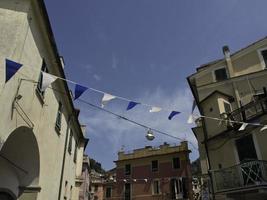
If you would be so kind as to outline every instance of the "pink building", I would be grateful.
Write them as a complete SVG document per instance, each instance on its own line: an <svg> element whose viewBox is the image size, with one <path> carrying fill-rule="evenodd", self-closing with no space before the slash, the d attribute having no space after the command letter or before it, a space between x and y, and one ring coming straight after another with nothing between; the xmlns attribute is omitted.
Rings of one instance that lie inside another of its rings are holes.
<svg viewBox="0 0 267 200"><path fill-rule="evenodd" d="M86 155L84 155L83 160L82 173L81 177L82 183L80 187L79 198L79 200L88 200L90 199L89 195L90 196L89 190L90 184L90 179L89 172L90 166L89 157Z"/></svg>

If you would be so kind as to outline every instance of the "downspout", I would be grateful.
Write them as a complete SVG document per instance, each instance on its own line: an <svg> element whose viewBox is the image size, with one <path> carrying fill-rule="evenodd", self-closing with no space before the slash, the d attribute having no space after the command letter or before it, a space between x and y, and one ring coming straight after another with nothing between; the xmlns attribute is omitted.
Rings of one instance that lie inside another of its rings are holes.
<svg viewBox="0 0 267 200"><path fill-rule="evenodd" d="M208 148L207 141L208 137L207 130L205 122L205 120L202 120L203 129L204 137L204 146L207 158L208 164L208 175L211 181L212 198L215 199L214 189L212 176L210 172L211 168L210 159ZM187 79L187 80L190 87L192 93L196 102L197 108L198 106L199 111L202 116L204 115L204 112L201 106L199 101L198 94L194 92L193 83L192 85L188 76Z"/></svg>
<svg viewBox="0 0 267 200"><path fill-rule="evenodd" d="M66 134L64 148L63 159L61 171L60 182L59 187L58 200L60 200L61 196L61 195L63 180L64 173L65 161L66 154L67 144L69 134L70 124L71 119L73 116L74 115L70 115L68 118L68 126Z"/></svg>

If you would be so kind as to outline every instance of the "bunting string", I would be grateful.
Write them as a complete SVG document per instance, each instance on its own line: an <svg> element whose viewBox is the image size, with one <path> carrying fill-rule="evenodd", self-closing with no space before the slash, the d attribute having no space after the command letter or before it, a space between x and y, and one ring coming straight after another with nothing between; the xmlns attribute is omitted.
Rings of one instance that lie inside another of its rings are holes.
<svg viewBox="0 0 267 200"><path fill-rule="evenodd" d="M133 124L137 125L146 129L149 129L153 131L162 135L168 136L168 137L176 139L180 141L184 141L184 139L162 131L151 127L147 125L142 124L131 119L125 117L121 115L117 114L102 107L100 107L89 102L83 99L80 98L76 100L80 102L81 102L87 105L103 111L110 114L115 116L120 119L127 121ZM29 79L24 79L22 80L29 81L30 81L36 84L38 83L38 82L31 79L26 75L22 73L18 72L17 73L19 74L28 78ZM54 88L50 86L45 87L48 88L59 93L67 96L68 95L64 92ZM198 151L198 149L193 142L189 141L188 142L192 147L194 149ZM54 76L55 78L57 77L55 76ZM43 73L45 73L44 71Z"/></svg>
<svg viewBox="0 0 267 200"><path fill-rule="evenodd" d="M53 75L32 67L22 65L22 64L6 59L6 82L8 82L19 70L22 66L33 69L43 74L43 81L42 90L45 90L48 86L50 84L57 79L61 79L62 80L71 83L75 85L75 90L74 94L75 94L74 100L78 100L89 103L85 101L78 98L88 89L100 93L104 95L101 102L101 107L95 106L103 110L104 105L106 105L109 101L117 98L125 101L129 102L126 110L131 110L139 104L145 106L150 107L149 112L153 113L154 112L159 112L163 110L171 112L170 113L167 119L171 120L175 116L182 112L167 109L160 107L138 102L122 97L110 94L100 90L85 86L76 82ZM193 112L196 106L195 102L193 102L192 109L191 113L188 120L188 123L192 123L196 117L206 118L209 119L216 120L220 122L224 121L227 122L240 124L241 126L238 131L243 131L249 125L257 126L262 127L261 131L267 130L267 125L263 124L255 123L250 123L239 121L212 117L200 115L193 115ZM119 118L127 120L131 122L135 122L132 120L130 120L122 116L116 114ZM158 133L166 133L150 128ZM135 124L140 125L146 128L150 127L137 123ZM177 139L181 139L174 136ZM165 134L168 135L170 134Z"/></svg>
<svg viewBox="0 0 267 200"><path fill-rule="evenodd" d="M126 109L127 111L132 109L138 105L140 104L140 105L151 108L148 110L152 113L156 112L165 111L170 112L170 114L168 118L170 120L176 115L180 114L181 112L164 108L162 107L152 105L140 102L135 101L127 98L111 94L107 92L90 87L87 86L68 79L63 78L52 74L49 74L52 77L48 78L51 80L53 76L53 80L59 79L61 80L75 85L74 98L74 100L77 100L86 90L90 90L99 93L103 95L101 106L106 105L109 101L114 99L118 99L129 102L127 107ZM13 66L15 62L15 65L19 66L19 69L17 66L15 73L11 73L11 74L8 78L8 80L17 72L22 65L13 61L6 59L6 60L13 62ZM33 67L23 65L23 67L32 69L39 72L48 74L45 72ZM105 99L104 103L103 105L103 100L105 96L109 95L113 97L110 99ZM7 62L6 61L6 70L10 68L11 65ZM12 69L8 71L12 71ZM48 86L44 86L44 88L46 87Z"/></svg>

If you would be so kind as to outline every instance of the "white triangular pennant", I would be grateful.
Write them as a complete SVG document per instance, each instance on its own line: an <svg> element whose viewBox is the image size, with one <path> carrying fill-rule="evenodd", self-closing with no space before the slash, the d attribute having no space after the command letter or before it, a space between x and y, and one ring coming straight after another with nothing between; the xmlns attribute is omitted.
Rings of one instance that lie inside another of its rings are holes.
<svg viewBox="0 0 267 200"><path fill-rule="evenodd" d="M248 123L243 123L242 125L238 130L238 131L242 131L245 130L246 126L247 128Z"/></svg>
<svg viewBox="0 0 267 200"><path fill-rule="evenodd" d="M153 107L148 111L152 113L155 112L159 112L163 109L159 107Z"/></svg>
<svg viewBox="0 0 267 200"><path fill-rule="evenodd" d="M48 86L57 79L56 77L48 73L42 71L42 82L41 91L45 91Z"/></svg>
<svg viewBox="0 0 267 200"><path fill-rule="evenodd" d="M264 125L260 130L261 132L267 129L267 125Z"/></svg>
<svg viewBox="0 0 267 200"><path fill-rule="evenodd" d="M187 122L189 124L195 123L194 122L194 116L191 114L188 119Z"/></svg>
<svg viewBox="0 0 267 200"><path fill-rule="evenodd" d="M111 100L116 98L116 97L110 94L106 93L104 93L101 103L102 108Z"/></svg>

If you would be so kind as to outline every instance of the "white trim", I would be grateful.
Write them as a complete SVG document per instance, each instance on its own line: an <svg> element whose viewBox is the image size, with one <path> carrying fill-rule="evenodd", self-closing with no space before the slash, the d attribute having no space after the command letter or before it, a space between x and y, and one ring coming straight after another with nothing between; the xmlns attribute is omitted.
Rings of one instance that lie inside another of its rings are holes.
<svg viewBox="0 0 267 200"><path fill-rule="evenodd" d="M259 57L260 63L262 67L262 69L266 69L267 67L265 63L262 55L262 51L267 50L267 47L263 47L265 48L261 48L257 50L258 55Z"/></svg>
<svg viewBox="0 0 267 200"><path fill-rule="evenodd" d="M227 78L228 80L230 76L229 75L228 68L224 65L225 66L216 67L213 69L211 71L213 79L213 82L218 82L216 79L215 72L216 70L223 69L223 67L226 71Z"/></svg>
<svg viewBox="0 0 267 200"><path fill-rule="evenodd" d="M224 103L231 105L230 106L231 111L233 111L232 106L230 102L225 100L226 99L220 98L218 98L218 101L222 101L222 105L224 110L224 112L220 110L220 108L219 106L220 114L225 113L226 113L226 112L225 108Z"/></svg>
<svg viewBox="0 0 267 200"><path fill-rule="evenodd" d="M152 195L160 195L161 193L161 184L160 179L153 179L152 184L151 182L152 190ZM157 180L158 184L159 193L155 193L154 188L154 182L156 182Z"/></svg>
<svg viewBox="0 0 267 200"><path fill-rule="evenodd" d="M183 187L183 183L184 185L183 181L183 177L171 177L169 182L170 184L170 188L171 186L171 181L173 180L177 180L177 182L178 184L176 189L178 189L177 194L176 192L177 196L178 199L182 199L183 192L183 188L182 188L180 188L180 180L182 184L182 187Z"/></svg>

